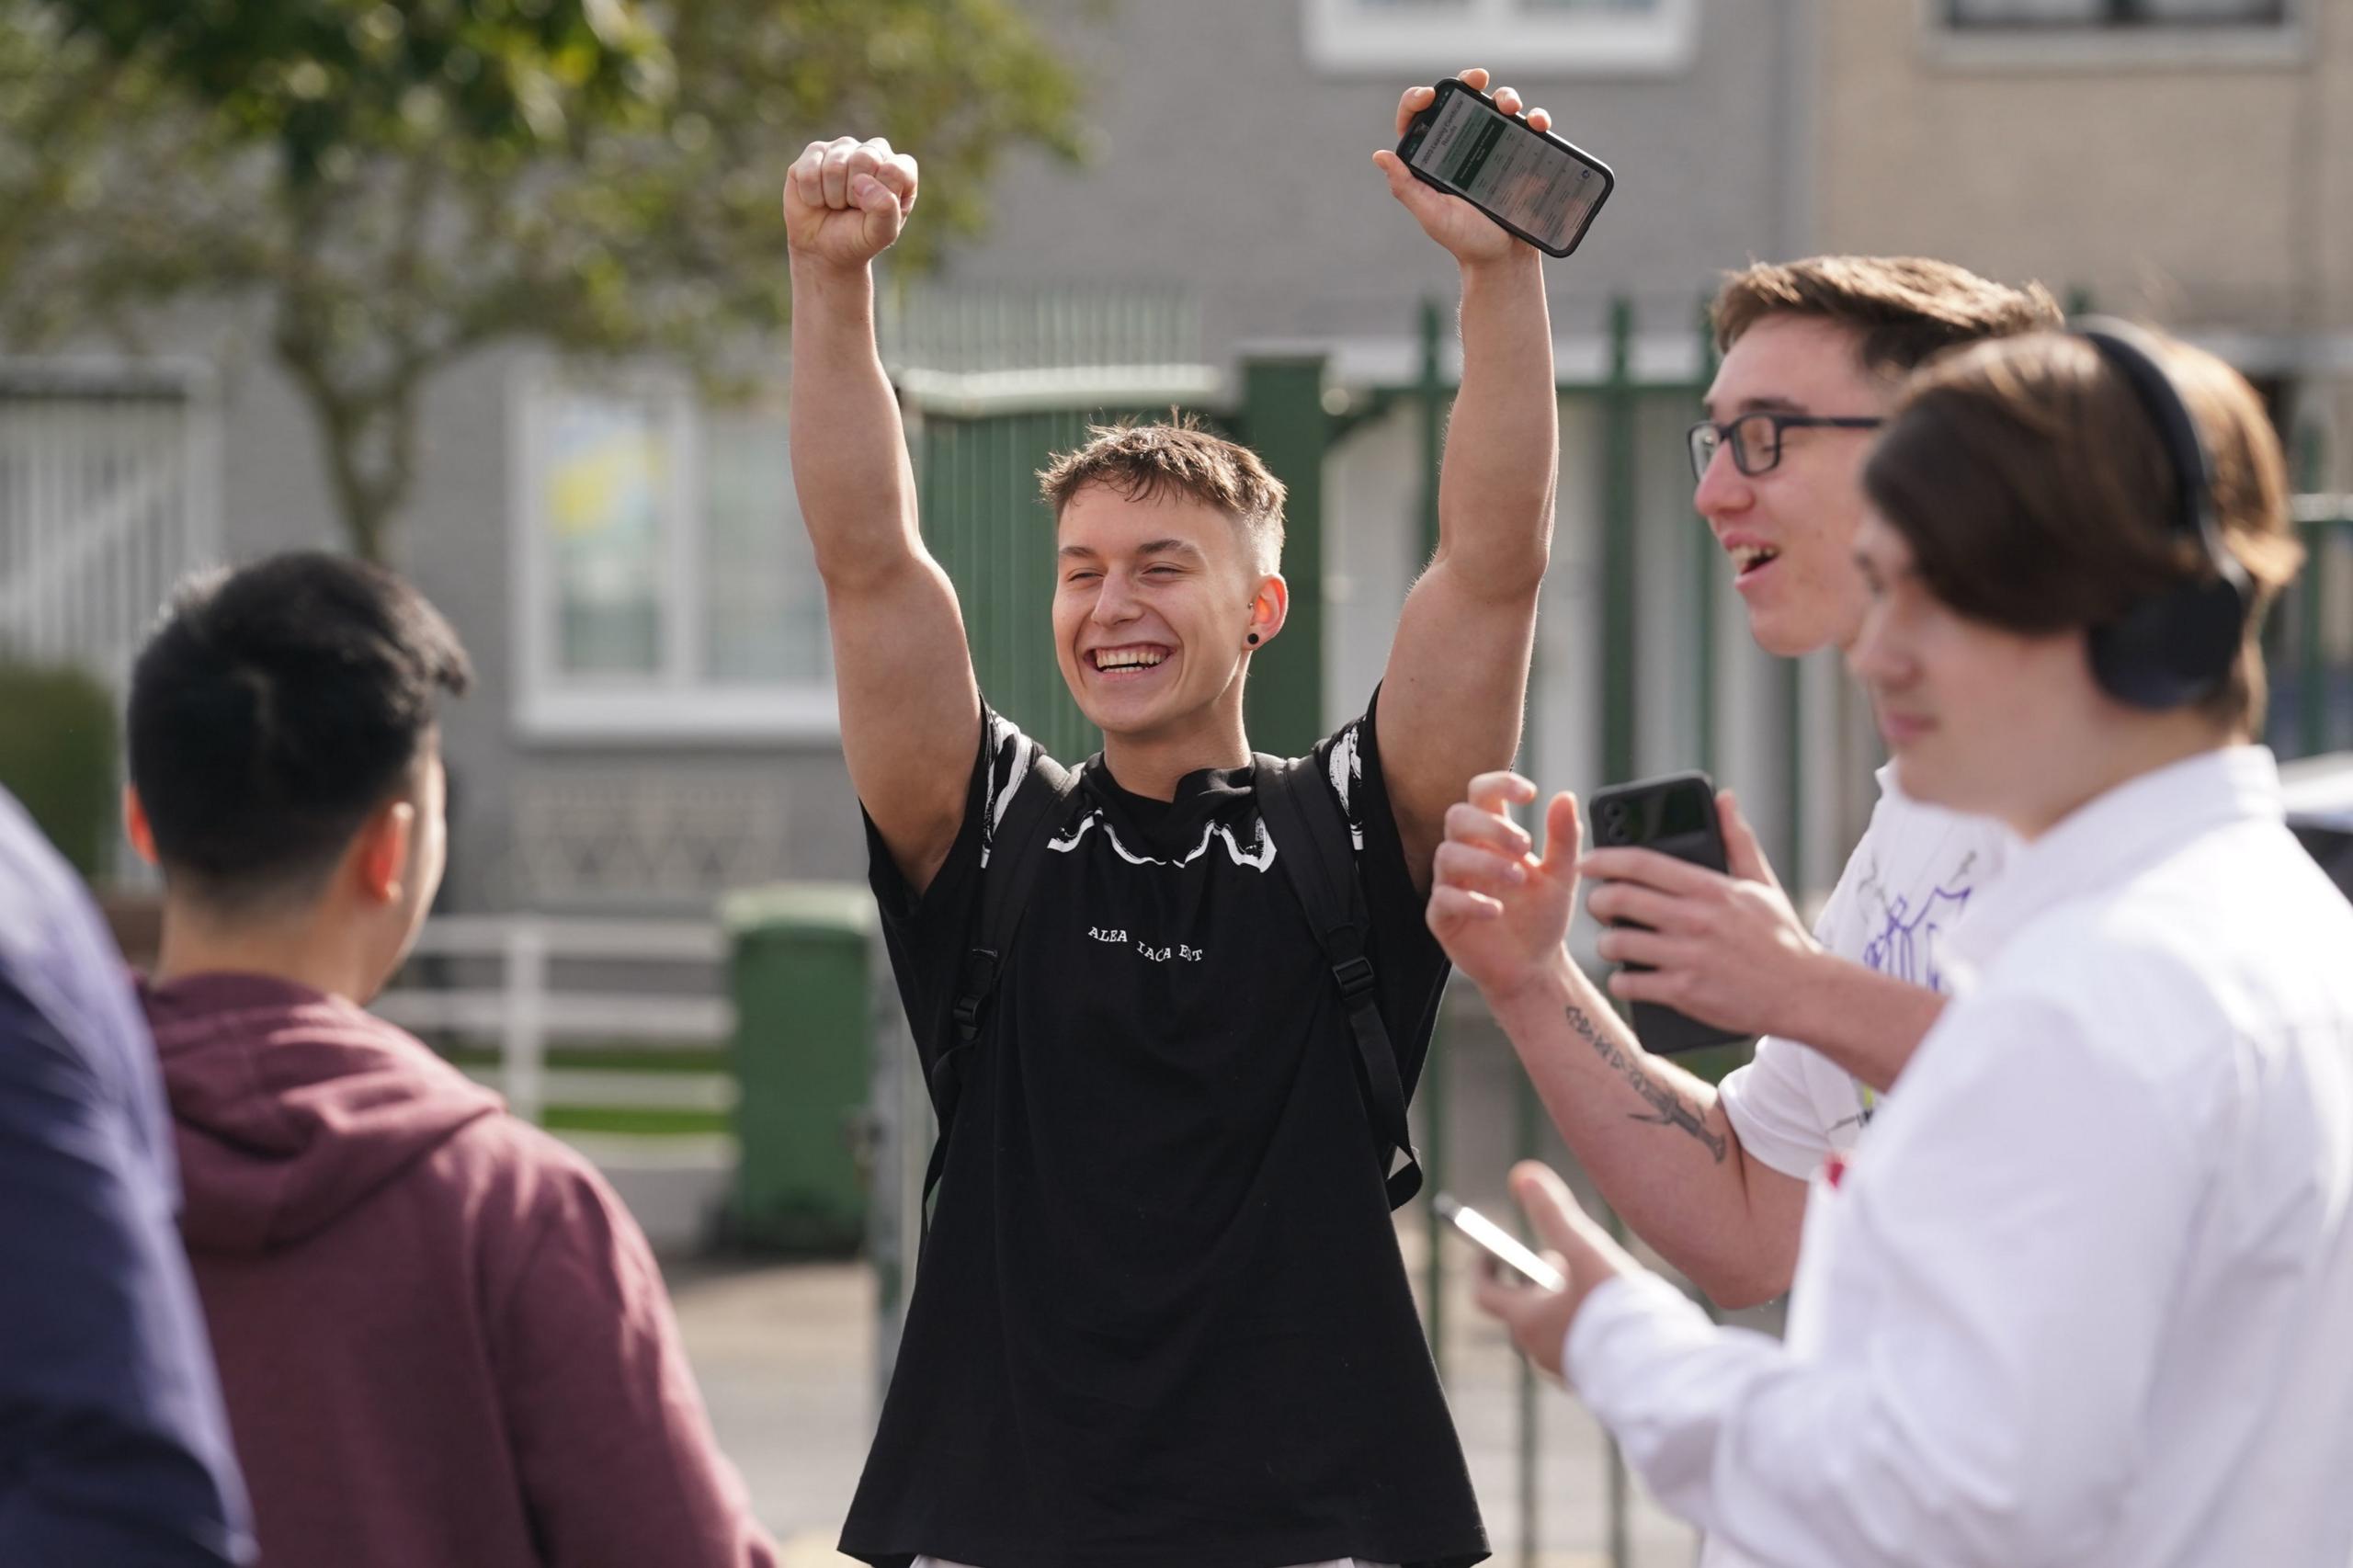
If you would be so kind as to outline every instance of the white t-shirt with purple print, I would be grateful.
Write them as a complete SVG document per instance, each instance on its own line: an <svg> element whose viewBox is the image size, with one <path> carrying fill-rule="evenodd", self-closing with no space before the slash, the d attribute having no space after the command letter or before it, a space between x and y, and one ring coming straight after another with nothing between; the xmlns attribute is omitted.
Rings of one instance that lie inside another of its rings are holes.
<svg viewBox="0 0 2353 1568"><path fill-rule="evenodd" d="M1977 891L1998 872L2012 835L1989 819L1966 816L1907 798L1896 783L1892 764L1876 774L1881 792L1870 823L1816 926L1816 937L1830 952L1941 993L1949 989L1941 957L1943 941ZM1875 1109L1875 1094L1811 1047L1769 1035L1759 1041L1752 1062L1725 1077L1719 1091L1728 1118L1746 1149L1770 1167L1799 1180L1809 1180L1831 1151L1850 1152Z"/></svg>

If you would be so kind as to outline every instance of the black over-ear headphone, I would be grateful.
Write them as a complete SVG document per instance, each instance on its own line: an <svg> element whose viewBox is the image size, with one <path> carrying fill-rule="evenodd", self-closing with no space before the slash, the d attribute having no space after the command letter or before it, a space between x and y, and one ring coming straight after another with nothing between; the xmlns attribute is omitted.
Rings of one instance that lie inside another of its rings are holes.
<svg viewBox="0 0 2353 1568"><path fill-rule="evenodd" d="M2171 527L2200 541L2212 574L2140 601L2115 622L2091 629L2088 641L2091 670L2101 687L2123 703L2154 710L2187 706L2212 695L2228 676L2242 645L2252 597L2246 572L2223 544L2216 508L2212 460L2187 403L2160 360L2149 335L2123 322L2094 317L2075 329L2131 388L2160 436L2177 489Z"/></svg>

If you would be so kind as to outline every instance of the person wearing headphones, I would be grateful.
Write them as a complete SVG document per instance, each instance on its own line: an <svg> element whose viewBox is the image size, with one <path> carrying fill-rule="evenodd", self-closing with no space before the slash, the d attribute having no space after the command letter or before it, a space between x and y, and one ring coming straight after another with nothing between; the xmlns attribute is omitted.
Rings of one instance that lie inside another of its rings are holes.
<svg viewBox="0 0 2353 1568"><path fill-rule="evenodd" d="M1910 383L1864 473L1870 510L1856 543L1870 601L1849 662L1869 687L1904 790L1922 801L2000 820L2015 836L2005 869L1949 937L1959 994L1923 1040L1868 1141L1813 1178L1784 1342L1712 1325L1695 1304L1618 1248L1543 1166L1522 1165L1513 1183L1567 1277L1561 1290L1486 1283L1480 1298L1534 1360L1568 1378L1666 1506L1762 1563L2344 1566L2353 1544L2353 912L2283 826L2274 759L2252 740L2263 709L2260 617L2298 565L2279 447L2250 387L2211 355L2118 324L1991 342L1935 362ZM1576 878L1574 802L1561 796L1542 860L1463 811L1439 854L1430 919L1456 962L1493 995L1556 961Z"/></svg>

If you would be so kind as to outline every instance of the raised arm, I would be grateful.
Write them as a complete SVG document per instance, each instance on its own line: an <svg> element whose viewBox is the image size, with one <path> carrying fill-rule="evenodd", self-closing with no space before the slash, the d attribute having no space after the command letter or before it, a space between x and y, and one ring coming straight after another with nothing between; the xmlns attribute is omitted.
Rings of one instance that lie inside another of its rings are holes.
<svg viewBox="0 0 2353 1568"><path fill-rule="evenodd" d="M845 751L854 786L911 888L920 892L936 874L958 832L980 728L980 702L955 592L920 538L914 479L904 426L876 346L871 261L895 240L917 199L917 165L885 142L842 139L811 144L789 172L783 197L792 284L791 456L796 491L825 591Z"/></svg>
<svg viewBox="0 0 2353 1568"><path fill-rule="evenodd" d="M1541 578L1548 562L1558 460L1557 409L1550 327L1539 253L1503 231L1468 204L1415 179L1393 154L1376 154L1396 198L1461 267L1462 376L1446 440L1438 502L1439 535L1435 556L1406 598L1381 688L1381 744L1390 799L1415 885L1427 888L1431 856L1444 834L1444 816L1476 774L1508 767L1518 750ZM1432 88L1409 89L1399 106L1398 131L1430 100ZM1506 86L1494 95L1506 113L1519 110L1518 96ZM1461 79L1483 89L1487 73L1471 69ZM1539 130L1551 123L1540 108L1527 116Z"/></svg>
<svg viewBox="0 0 2353 1568"><path fill-rule="evenodd" d="M1515 775L1495 774L1472 781L1470 800L1451 807L1437 858L1428 923L1459 968L1479 984L1565 1142L1605 1199L1631 1228L1722 1305L1751 1305L1786 1290L1793 1268L1807 1188L1745 1150L1712 1086L1649 1052L1563 948L1576 897L1579 832L1574 797L1556 795L1547 809L1545 853L1535 858L1529 835L1507 815L1510 804L1534 800L1535 787Z"/></svg>

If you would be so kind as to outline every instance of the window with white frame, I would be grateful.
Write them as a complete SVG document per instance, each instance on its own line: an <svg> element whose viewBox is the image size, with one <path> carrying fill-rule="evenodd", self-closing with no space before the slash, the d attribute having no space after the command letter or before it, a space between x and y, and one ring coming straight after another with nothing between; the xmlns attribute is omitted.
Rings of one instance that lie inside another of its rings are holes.
<svg viewBox="0 0 2353 1568"><path fill-rule="evenodd" d="M527 736L598 740L688 738L758 740L830 734L836 727L822 595L791 489L786 416L779 407L705 405L684 382L657 377L586 380L535 369L520 381L513 515L518 531L517 716Z"/></svg>
<svg viewBox="0 0 2353 1568"><path fill-rule="evenodd" d="M2279 27L2289 22L2287 0L1946 0L1947 25L1958 29L2108 29L2181 28Z"/></svg>
<svg viewBox="0 0 2353 1568"><path fill-rule="evenodd" d="M1311 63L1328 71L1447 70L1468 59L1509 60L1516 70L1572 76L1668 74L1688 68L1696 50L1699 0L1302 0L1306 51Z"/></svg>

